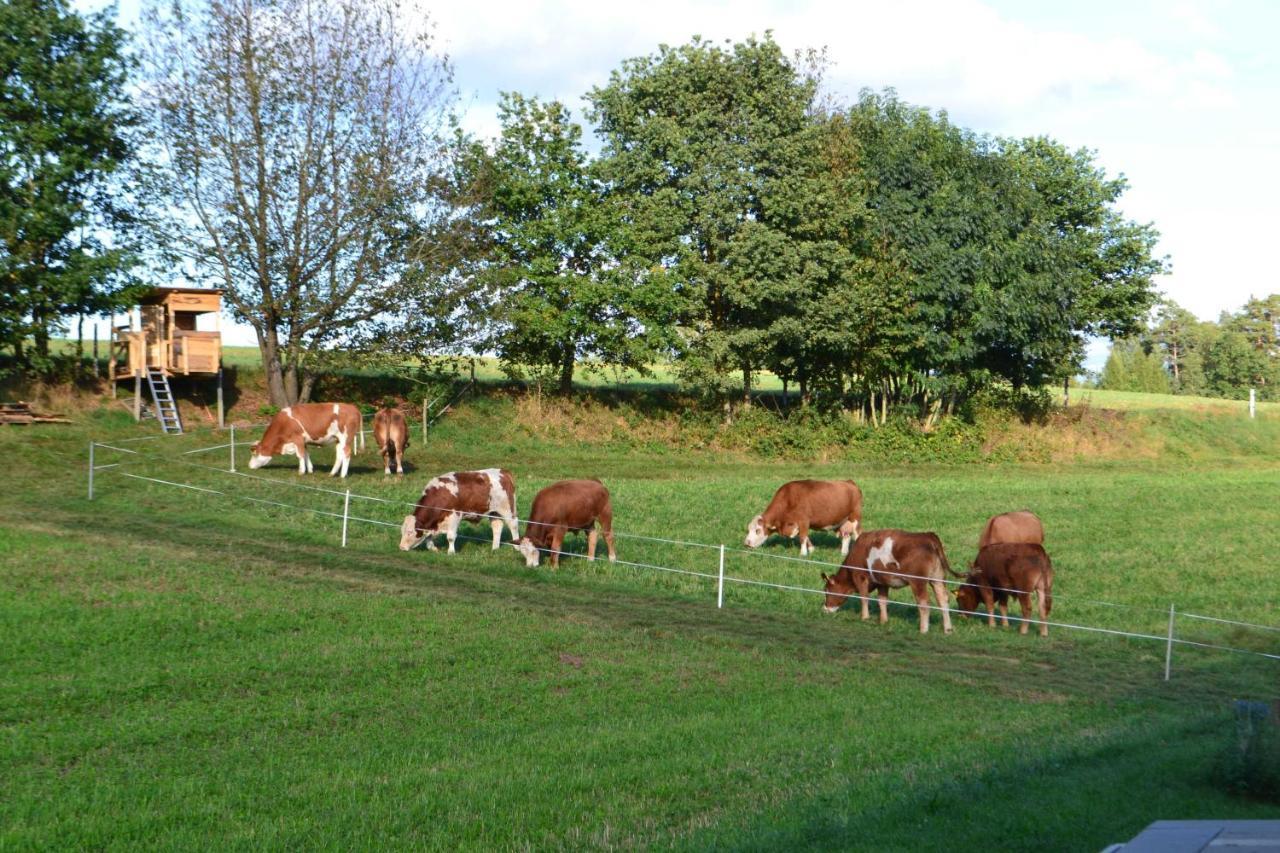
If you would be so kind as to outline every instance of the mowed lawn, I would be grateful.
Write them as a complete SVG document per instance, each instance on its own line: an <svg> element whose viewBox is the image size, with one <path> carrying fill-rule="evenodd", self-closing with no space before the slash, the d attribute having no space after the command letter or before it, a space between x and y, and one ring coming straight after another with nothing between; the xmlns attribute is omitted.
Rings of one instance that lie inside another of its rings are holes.
<svg viewBox="0 0 1280 853"><path fill-rule="evenodd" d="M1055 621L1163 636L1169 609L1279 626L1277 458L1066 467L863 467L781 464L671 451L646 455L515 439L464 412L445 420L425 449L415 435L407 478L384 480L376 453L361 453L347 482L298 475L285 459L249 477L222 473L227 451L184 453L227 440L211 433L118 445L139 454L98 449L98 464L128 463L97 474L95 501L85 500L87 440L116 441L149 433L110 416L62 428L0 431L11 474L0 507L0 847L367 847L383 845L484 849L571 847L986 849L1099 849L1160 818L1280 817L1280 807L1227 796L1213 776L1214 758L1235 741L1233 699L1280 699L1280 660L1178 646L1165 684L1163 643L1054 627L1046 640L959 619L955 634L917 634L914 608L895 606L888 626L821 612L818 594L730 584L717 611L714 581L655 568L716 573L718 551L635 538L640 535L728 546L727 574L816 590L822 565L797 561L795 545L774 540L758 556L738 552L746 523L782 481L800 476L853 476L866 492L865 525L938 530L957 570L969 562L981 523L993 512L1029 506L1044 518L1056 567ZM515 472L523 512L539 487L560 477L599 476L613 492L620 559L645 566L565 559L559 572L526 569L511 549L490 553L487 526L466 526L460 554L397 551L398 523L430 474L493 464ZM1280 654L1280 634L1178 618L1178 637ZM298 486L352 491L396 503L352 500L353 523L343 550L340 520L291 507L341 514L343 497ZM834 538L820 537L817 558L833 567L840 557ZM197 486L202 492L126 477L125 473ZM327 470L333 451L320 449L315 469Z"/></svg>

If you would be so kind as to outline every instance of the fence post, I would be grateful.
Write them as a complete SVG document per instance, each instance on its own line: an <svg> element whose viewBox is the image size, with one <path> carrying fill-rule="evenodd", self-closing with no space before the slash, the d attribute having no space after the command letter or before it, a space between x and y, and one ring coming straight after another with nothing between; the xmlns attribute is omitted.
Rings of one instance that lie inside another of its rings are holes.
<svg viewBox="0 0 1280 853"><path fill-rule="evenodd" d="M1173 646L1175 615L1175 611L1174 604L1171 603L1169 612L1168 633L1164 678L1165 682L1170 680L1172 650Z"/></svg>
<svg viewBox="0 0 1280 853"><path fill-rule="evenodd" d="M233 423L230 427L230 441L229 445L230 453L230 464L229 471L235 473L236 469L235 464L235 427Z"/></svg>
<svg viewBox="0 0 1280 853"><path fill-rule="evenodd" d="M425 446L427 440L429 408L429 401L424 393L423 403L422 426L422 439Z"/></svg>
<svg viewBox="0 0 1280 853"><path fill-rule="evenodd" d="M1255 418L1256 406L1256 393L1255 389L1251 388L1249 394L1249 414L1251 419Z"/></svg>
<svg viewBox="0 0 1280 853"><path fill-rule="evenodd" d="M89 444L88 469L88 500L92 501L94 498L94 481L95 459L94 451L95 447L95 442L91 440Z"/></svg>
<svg viewBox="0 0 1280 853"><path fill-rule="evenodd" d="M345 548L347 544L348 522L350 499L351 494L350 489L347 489L345 494L343 514L342 533L342 541L341 545Z"/></svg>
<svg viewBox="0 0 1280 853"><path fill-rule="evenodd" d="M717 608L723 608L724 576L725 546L721 543L719 551L719 572L717 590Z"/></svg>

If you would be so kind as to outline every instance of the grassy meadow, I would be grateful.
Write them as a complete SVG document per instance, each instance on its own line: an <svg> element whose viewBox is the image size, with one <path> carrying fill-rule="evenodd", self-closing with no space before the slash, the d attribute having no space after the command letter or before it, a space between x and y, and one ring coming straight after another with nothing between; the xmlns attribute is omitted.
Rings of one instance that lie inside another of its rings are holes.
<svg viewBox="0 0 1280 853"><path fill-rule="evenodd" d="M462 404L423 441L415 431L406 478L385 478L372 448L357 456L345 483L324 477L333 451L316 450L316 474L302 479L284 458L250 477L226 473L228 450L186 453L228 440L215 431L122 444L155 432L108 408L84 413L73 426L0 430L13 486L0 497L0 766L0 847L308 847L802 849L1099 849L1160 818L1280 818L1280 805L1228 795L1213 768L1235 739L1234 699L1280 700L1280 660L1178 645L1166 684L1163 643L1053 627L1047 640L958 618L955 634L917 634L914 607L894 606L886 626L821 611L819 594L730 583L719 611L713 581L654 567L715 574L717 551L638 537L727 545L728 576L818 590L819 571L840 561L836 539L818 535L815 562L799 561L795 545L775 539L755 554L740 551L746 524L782 481L803 476L854 477L865 491L864 526L937 530L956 569L968 563L982 522L992 513L1029 506L1044 518L1056 569L1054 621L1163 636L1169 609L1280 626L1280 574L1276 570L1280 423L1193 411L1159 413L1145 424L1170 450L1154 457L1045 464L904 465L783 460L648 441L629 445L528 426L506 401L481 398ZM564 477L599 476L612 491L621 564L565 558L559 571L526 569L512 550L489 551L489 527L465 525L459 554L397 551L399 522L432 473L498 464L515 472L521 512L541 486ZM1178 638L1280 654L1280 634L1178 617ZM136 451L97 450L96 495L85 500L88 440ZM344 550L340 540L341 490L355 492L353 524ZM203 492L125 476L183 482Z"/></svg>

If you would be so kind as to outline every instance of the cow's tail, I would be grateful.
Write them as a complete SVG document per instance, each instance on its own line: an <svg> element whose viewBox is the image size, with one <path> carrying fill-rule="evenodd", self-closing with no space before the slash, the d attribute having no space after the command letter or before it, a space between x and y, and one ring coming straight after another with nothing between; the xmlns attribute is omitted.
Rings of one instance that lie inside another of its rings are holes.
<svg viewBox="0 0 1280 853"><path fill-rule="evenodd" d="M951 567L940 539L935 533L933 538L937 548L937 555L942 568L949 574L957 578L966 578L967 575L955 572Z"/></svg>

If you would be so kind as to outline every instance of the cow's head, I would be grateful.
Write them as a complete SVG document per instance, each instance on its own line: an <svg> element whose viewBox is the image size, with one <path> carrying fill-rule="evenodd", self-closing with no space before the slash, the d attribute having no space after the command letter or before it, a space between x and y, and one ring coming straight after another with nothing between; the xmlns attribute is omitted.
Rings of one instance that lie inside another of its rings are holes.
<svg viewBox="0 0 1280 853"><path fill-rule="evenodd" d="M538 567L540 560L540 552L536 545L530 540L527 535L516 542L510 543L512 547L518 551L523 556L525 560L526 567Z"/></svg>
<svg viewBox="0 0 1280 853"><path fill-rule="evenodd" d="M825 573L821 573L826 594L824 599L823 610L829 613L835 613L852 600L849 596L855 594L855 589L850 578L842 578L839 574L830 576Z"/></svg>
<svg viewBox="0 0 1280 853"><path fill-rule="evenodd" d="M959 585L955 590L956 608L965 615L974 613L978 604L982 601L978 588L974 583L976 579L975 574L971 573L966 578L966 582Z"/></svg>
<svg viewBox="0 0 1280 853"><path fill-rule="evenodd" d="M764 524L763 515L757 515L748 523L747 534L743 544L750 548L756 548L763 544L769 536L769 532Z"/></svg>
<svg viewBox="0 0 1280 853"><path fill-rule="evenodd" d="M259 441L254 443L251 448L251 455L248 466L252 469L258 469L269 463L274 454L264 452L263 442Z"/></svg>
<svg viewBox="0 0 1280 853"><path fill-rule="evenodd" d="M424 542L430 546L430 535L425 531L419 530L416 516L411 514L404 518L401 528L401 534L400 549L406 551L411 550Z"/></svg>

